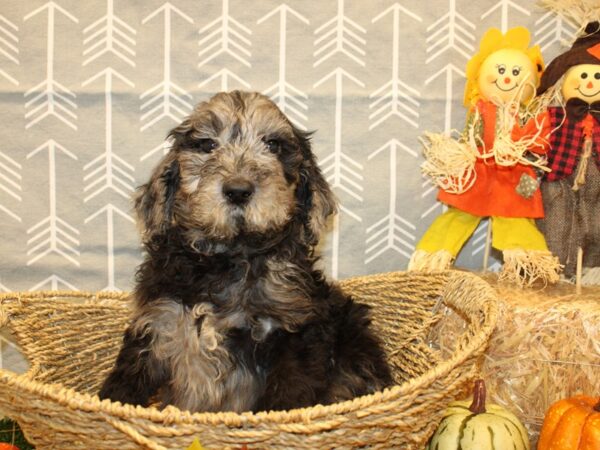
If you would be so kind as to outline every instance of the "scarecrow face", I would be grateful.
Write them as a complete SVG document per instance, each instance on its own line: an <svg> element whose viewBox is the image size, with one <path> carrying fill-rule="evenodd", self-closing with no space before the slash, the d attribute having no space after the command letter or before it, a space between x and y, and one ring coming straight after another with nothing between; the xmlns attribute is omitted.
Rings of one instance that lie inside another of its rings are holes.
<svg viewBox="0 0 600 450"><path fill-rule="evenodd" d="M481 65L478 81L479 91L484 98L499 104L505 104L511 101L522 103L526 102L533 96L537 82L537 72L534 65L524 52L513 49L501 49L488 56Z"/></svg>
<svg viewBox="0 0 600 450"><path fill-rule="evenodd" d="M566 101L572 98L579 98L589 103L595 102L600 100L600 65L592 64L582 64L571 67L566 73L562 88L562 93L565 100Z"/></svg>

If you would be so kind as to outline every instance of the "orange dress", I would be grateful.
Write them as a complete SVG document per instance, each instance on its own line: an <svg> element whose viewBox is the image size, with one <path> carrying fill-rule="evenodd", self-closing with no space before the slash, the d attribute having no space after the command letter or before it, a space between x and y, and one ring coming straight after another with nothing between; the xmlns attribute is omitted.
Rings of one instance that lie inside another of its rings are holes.
<svg viewBox="0 0 600 450"><path fill-rule="evenodd" d="M439 201L463 211L477 216L486 217L542 218L544 215L541 192L538 188L531 198L526 198L518 194L516 190L522 175L526 174L535 179L536 175L533 167L520 164L508 167L497 165L492 156L487 158L478 158L475 164L476 181L468 191L460 194L455 194L440 190L438 196ZM483 122L483 134L482 139L486 148L493 148L495 135L497 106L490 102L481 100L476 105ZM540 138L536 142L536 146L529 151L542 154L548 150L548 141L542 137L549 134L549 119L545 114L537 118L538 123L542 123L544 128ZM537 131L537 124L532 120L522 127L516 126L512 131L512 138L516 140L524 136L533 136Z"/></svg>

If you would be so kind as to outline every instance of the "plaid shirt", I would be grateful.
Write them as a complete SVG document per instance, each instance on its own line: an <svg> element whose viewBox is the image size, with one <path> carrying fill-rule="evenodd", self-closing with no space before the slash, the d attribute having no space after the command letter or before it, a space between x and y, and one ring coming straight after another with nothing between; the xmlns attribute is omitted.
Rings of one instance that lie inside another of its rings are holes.
<svg viewBox="0 0 600 450"><path fill-rule="evenodd" d="M547 154L548 158L548 167L553 171L545 175L547 181L557 181L566 177L573 173L578 164L584 141L583 121L575 123L566 118L561 127L561 122L565 116L565 110L561 107L550 107L549 110L551 130L560 127L550 135L550 148ZM600 148L600 124L594 118L593 134L593 150L592 157L595 161L600 170L600 155L598 151Z"/></svg>

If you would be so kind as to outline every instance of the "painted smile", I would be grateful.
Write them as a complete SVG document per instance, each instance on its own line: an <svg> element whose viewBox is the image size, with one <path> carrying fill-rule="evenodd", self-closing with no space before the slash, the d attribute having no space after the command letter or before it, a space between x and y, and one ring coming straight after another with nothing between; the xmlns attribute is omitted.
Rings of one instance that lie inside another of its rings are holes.
<svg viewBox="0 0 600 450"><path fill-rule="evenodd" d="M496 87L502 91L507 92L511 91L519 86L516 84L512 87L508 89L504 89L498 85L497 81L496 79L493 83Z"/></svg>
<svg viewBox="0 0 600 450"><path fill-rule="evenodd" d="M576 89L579 93L585 97L593 97L599 94L600 92L600 90L599 90L592 94L588 95L581 91L580 87L577 87Z"/></svg>

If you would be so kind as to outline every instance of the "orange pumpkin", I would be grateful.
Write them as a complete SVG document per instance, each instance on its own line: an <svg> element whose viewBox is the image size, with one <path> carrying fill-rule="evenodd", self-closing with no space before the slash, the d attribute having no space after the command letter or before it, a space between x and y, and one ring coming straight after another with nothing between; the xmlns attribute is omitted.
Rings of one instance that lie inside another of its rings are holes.
<svg viewBox="0 0 600 450"><path fill-rule="evenodd" d="M570 398L561 400L553 404L546 414L538 443L538 450L600 450L600 402L598 398L580 395Z"/></svg>
<svg viewBox="0 0 600 450"><path fill-rule="evenodd" d="M19 450L17 447L7 443L0 443L0 450Z"/></svg>

